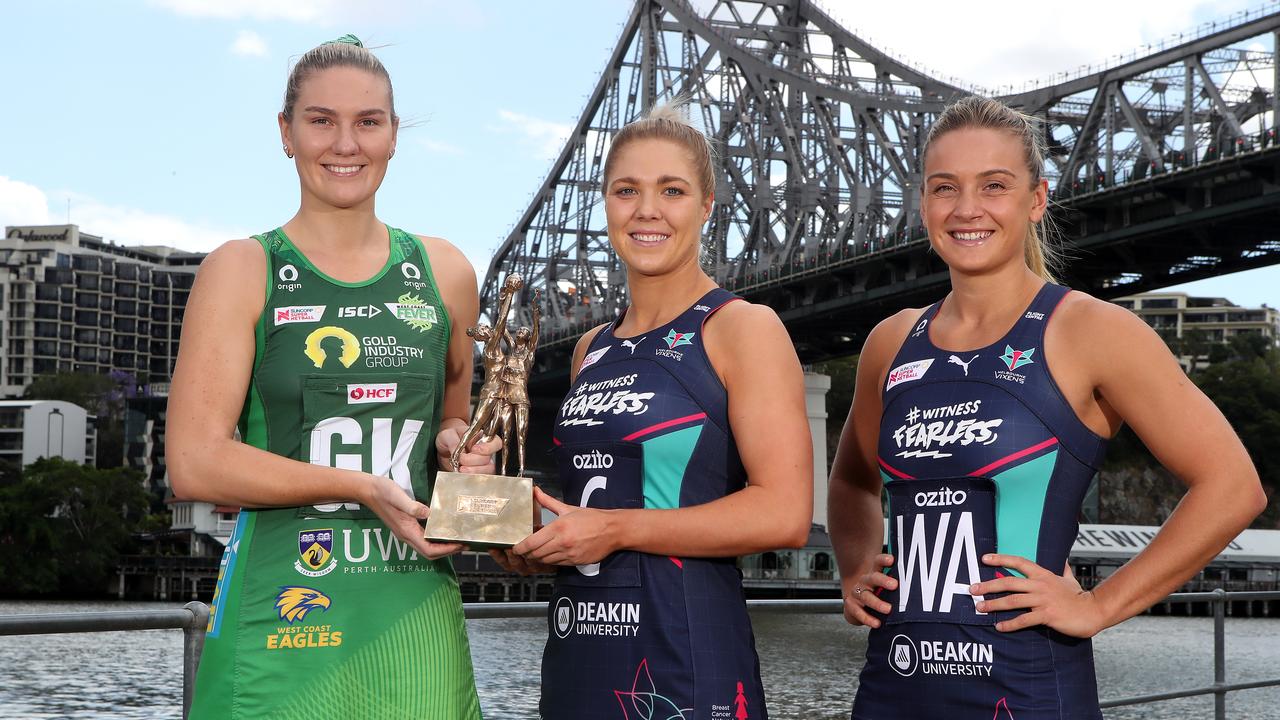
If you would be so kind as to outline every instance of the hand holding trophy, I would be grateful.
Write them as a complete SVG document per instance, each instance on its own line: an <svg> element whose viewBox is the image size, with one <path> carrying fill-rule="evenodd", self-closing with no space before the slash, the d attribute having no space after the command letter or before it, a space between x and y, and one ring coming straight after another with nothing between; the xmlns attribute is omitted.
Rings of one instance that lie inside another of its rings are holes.
<svg viewBox="0 0 1280 720"><path fill-rule="evenodd" d="M503 441L501 472L506 473L512 445L517 449L518 473L514 476L439 471L435 480L424 537L435 542L457 542L473 547L510 547L532 533L533 501L532 482L523 476L529 405L527 384L539 335L541 290L535 292L531 327L519 327L513 336L507 329L507 319L514 296L523 286L522 277L513 274L508 276L501 290L493 327L482 323L467 330L467 335L484 344L483 351L484 378L473 417L452 454L451 467L458 468L461 455L483 438L501 437Z"/></svg>

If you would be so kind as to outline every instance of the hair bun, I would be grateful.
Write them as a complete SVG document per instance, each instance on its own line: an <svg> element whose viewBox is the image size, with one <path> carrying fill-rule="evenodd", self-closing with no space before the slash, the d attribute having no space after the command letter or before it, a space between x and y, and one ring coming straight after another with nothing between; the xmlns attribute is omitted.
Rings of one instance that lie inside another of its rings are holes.
<svg viewBox="0 0 1280 720"><path fill-rule="evenodd" d="M335 43L348 44L363 48L364 47L362 42L358 37L353 34L348 33L334 40L330 41L330 43Z"/></svg>

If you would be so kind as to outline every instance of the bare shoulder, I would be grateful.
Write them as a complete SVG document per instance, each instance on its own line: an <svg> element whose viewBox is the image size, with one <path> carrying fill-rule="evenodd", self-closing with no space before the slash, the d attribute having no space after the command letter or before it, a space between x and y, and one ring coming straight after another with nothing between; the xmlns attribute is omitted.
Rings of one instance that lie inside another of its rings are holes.
<svg viewBox="0 0 1280 720"><path fill-rule="evenodd" d="M208 254L202 261L197 272L193 293L200 297L216 298L219 303L228 303L239 306L260 308L266 296L266 253L261 244L252 238L227 241Z"/></svg>
<svg viewBox="0 0 1280 720"><path fill-rule="evenodd" d="M782 322L774 310L766 305L741 300L730 302L720 308L707 320L703 330L707 342L727 341L733 344L754 338L759 340L762 334L767 335L786 332Z"/></svg>
<svg viewBox="0 0 1280 720"><path fill-rule="evenodd" d="M859 367L881 374L887 372L889 364L908 335L915 328L919 327L926 308L906 308L880 321L868 335L864 343L859 362Z"/></svg>
<svg viewBox="0 0 1280 720"><path fill-rule="evenodd" d="M415 235L421 241L439 281L444 282L447 275L465 270L474 278L474 269L468 258L457 246L442 238L424 235Z"/></svg>
<svg viewBox="0 0 1280 720"><path fill-rule="evenodd" d="M1052 345L1055 353L1066 352L1086 359L1093 358L1107 364L1112 354L1129 355L1136 351L1149 350L1165 351L1166 347L1155 331L1133 312L1116 304L1099 299L1083 292L1073 291L1066 296L1053 314L1052 321L1046 330L1046 342Z"/></svg>

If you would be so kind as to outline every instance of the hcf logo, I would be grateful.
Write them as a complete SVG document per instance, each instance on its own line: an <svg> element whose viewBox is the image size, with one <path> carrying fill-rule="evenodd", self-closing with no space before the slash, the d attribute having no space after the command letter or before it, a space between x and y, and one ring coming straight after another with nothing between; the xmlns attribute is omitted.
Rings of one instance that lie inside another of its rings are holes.
<svg viewBox="0 0 1280 720"><path fill-rule="evenodd" d="M347 388L348 398L348 404L358 404L395 402L397 391L397 383L380 383L378 384L348 384Z"/></svg>

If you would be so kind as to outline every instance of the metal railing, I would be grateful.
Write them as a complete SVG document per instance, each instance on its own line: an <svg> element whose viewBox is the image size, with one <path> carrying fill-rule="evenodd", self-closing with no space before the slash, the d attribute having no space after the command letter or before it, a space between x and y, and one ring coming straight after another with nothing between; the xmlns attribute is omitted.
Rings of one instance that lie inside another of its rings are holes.
<svg viewBox="0 0 1280 720"><path fill-rule="evenodd" d="M0 615L0 636L182 628L184 632L183 678L183 719L188 716L209 613L208 607L200 602L189 602L181 609L168 610L14 615ZM1103 709L1212 694L1215 699L1215 720L1226 720L1226 696L1227 692L1280 685L1280 678L1233 683L1226 683L1225 658L1225 623L1227 602L1280 601L1280 591L1258 592L1230 592L1217 589L1211 592L1177 593L1168 596L1162 603L1209 603L1213 604L1214 640L1214 683L1205 687L1105 700L1099 704ZM773 600L755 599L746 601L752 613L789 614L822 614L842 612L842 601L838 599L791 599ZM469 620L504 618L545 617L548 603L544 602L509 602L505 603L464 603L464 615Z"/></svg>
<svg viewBox="0 0 1280 720"><path fill-rule="evenodd" d="M0 636L163 629L181 628L184 633L183 668L183 719L187 718L195 686L195 674L203 647L210 609L203 603L194 601L186 604L183 608L166 610L9 615L0 615Z"/></svg>

